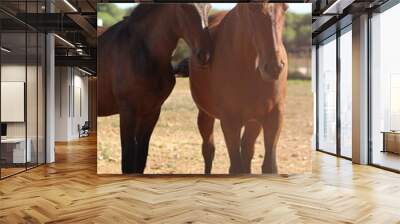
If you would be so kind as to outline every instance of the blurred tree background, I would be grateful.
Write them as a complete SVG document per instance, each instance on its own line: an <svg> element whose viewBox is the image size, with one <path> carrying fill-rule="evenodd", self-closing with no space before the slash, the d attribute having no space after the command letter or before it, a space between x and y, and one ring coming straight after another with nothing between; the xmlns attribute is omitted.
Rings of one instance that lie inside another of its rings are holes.
<svg viewBox="0 0 400 224"><path fill-rule="evenodd" d="M113 25L119 21L122 20L125 15L127 15L127 11L123 9L120 8L114 4L106 3L101 3L97 4L97 17L101 22L100 26L109 27Z"/></svg>
<svg viewBox="0 0 400 224"><path fill-rule="evenodd" d="M294 79L310 79L311 75L311 14L299 14L291 12L286 12L286 22L283 36L285 45L289 55L289 78ZM97 3L98 10L97 11L98 25L106 28L111 26L123 19L124 16L128 16L133 9L122 9L112 3ZM172 61L173 64L179 63L184 58L190 56L190 53L186 44L183 40L180 40L174 53ZM213 8L209 14L219 12Z"/></svg>

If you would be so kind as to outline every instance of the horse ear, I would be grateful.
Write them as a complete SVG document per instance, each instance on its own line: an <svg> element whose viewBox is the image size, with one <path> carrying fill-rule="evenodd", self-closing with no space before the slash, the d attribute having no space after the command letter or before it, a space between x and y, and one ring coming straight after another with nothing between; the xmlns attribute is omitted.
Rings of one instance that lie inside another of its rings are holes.
<svg viewBox="0 0 400 224"><path fill-rule="evenodd" d="M207 12L211 11L212 7L213 6L209 3L207 3L206 6Z"/></svg>
<svg viewBox="0 0 400 224"><path fill-rule="evenodd" d="M205 10L205 12L209 12L211 10L212 6L210 3L193 3L193 6L194 4L196 8L200 10L198 11L202 11Z"/></svg>
<svg viewBox="0 0 400 224"><path fill-rule="evenodd" d="M289 6L287 3L283 3L283 10L286 11L288 11L286 10L290 7Z"/></svg>

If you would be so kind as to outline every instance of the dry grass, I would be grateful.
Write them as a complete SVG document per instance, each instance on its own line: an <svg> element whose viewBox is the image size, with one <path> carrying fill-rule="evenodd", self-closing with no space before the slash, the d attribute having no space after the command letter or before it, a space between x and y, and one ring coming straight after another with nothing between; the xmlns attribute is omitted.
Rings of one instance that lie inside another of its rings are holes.
<svg viewBox="0 0 400 224"><path fill-rule="evenodd" d="M161 115L153 134L150 145L148 161L145 173L152 174L203 174L203 159L201 153L201 139L196 125L197 109L192 100L187 79L179 78L174 91L163 106ZM289 81L285 123L278 146L278 159L279 173L291 174L311 171L311 139L313 128L313 102L310 81ZM120 164L119 115L98 118L98 173L121 173ZM217 120L215 133L216 153L212 173L224 174L228 172L229 162L227 152L219 122ZM261 134L256 143L256 151L252 164L252 173L261 173L261 166L264 154L262 136Z"/></svg>

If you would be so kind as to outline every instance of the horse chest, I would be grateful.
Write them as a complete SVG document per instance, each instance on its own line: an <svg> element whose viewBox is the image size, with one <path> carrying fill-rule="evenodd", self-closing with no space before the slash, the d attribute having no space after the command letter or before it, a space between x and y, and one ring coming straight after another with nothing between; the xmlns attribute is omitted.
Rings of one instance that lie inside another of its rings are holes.
<svg viewBox="0 0 400 224"><path fill-rule="evenodd" d="M230 90L224 93L221 93L221 104L224 105L226 111L231 111L228 113L233 113L241 116L244 121L261 118L273 110L277 106L281 104L283 99L282 96L282 92L283 90L280 85L276 85L272 83L266 85L265 83L261 83L258 85L247 80L247 82L242 80L241 85L231 86Z"/></svg>

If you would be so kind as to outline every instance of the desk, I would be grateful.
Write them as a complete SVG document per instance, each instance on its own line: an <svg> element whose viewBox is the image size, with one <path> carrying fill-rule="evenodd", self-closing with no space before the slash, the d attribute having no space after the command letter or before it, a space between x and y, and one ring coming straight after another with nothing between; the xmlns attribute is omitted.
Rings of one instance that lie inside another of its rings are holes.
<svg viewBox="0 0 400 224"><path fill-rule="evenodd" d="M25 152L25 138L4 138L6 139L1 139L1 147L2 152L1 153L2 159L5 159L7 163L16 163L14 164L22 163L31 162L31 145L32 143L30 138L28 138L26 142L28 143Z"/></svg>
<svg viewBox="0 0 400 224"><path fill-rule="evenodd" d="M381 152L390 152L398 154L400 154L400 131L389 131L387 132L382 132L383 136L383 151Z"/></svg>

